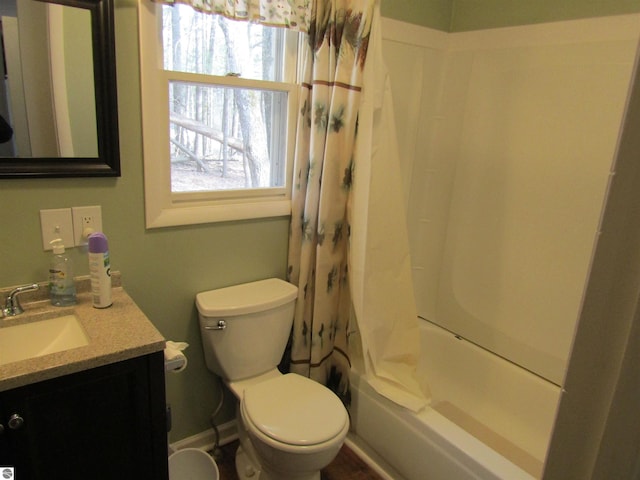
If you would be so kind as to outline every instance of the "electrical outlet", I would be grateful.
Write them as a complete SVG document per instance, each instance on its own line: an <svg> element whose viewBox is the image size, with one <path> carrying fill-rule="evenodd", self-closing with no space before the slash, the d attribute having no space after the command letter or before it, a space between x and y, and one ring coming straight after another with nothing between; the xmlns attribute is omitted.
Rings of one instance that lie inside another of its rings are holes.
<svg viewBox="0 0 640 480"><path fill-rule="evenodd" d="M43 248L45 250L52 250L51 241L60 238L67 249L74 247L74 239L71 215L71 208L63 208L61 209L54 209L40 210L40 214Z"/></svg>
<svg viewBox="0 0 640 480"><path fill-rule="evenodd" d="M87 245L88 241L87 237L85 233L102 232L101 206L84 206L82 207L72 207L71 210L73 219L74 245L79 246Z"/></svg>

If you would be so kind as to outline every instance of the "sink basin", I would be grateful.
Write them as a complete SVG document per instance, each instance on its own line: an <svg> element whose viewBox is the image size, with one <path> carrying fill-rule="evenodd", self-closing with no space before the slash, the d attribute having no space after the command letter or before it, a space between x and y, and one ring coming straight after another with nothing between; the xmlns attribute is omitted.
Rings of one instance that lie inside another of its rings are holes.
<svg viewBox="0 0 640 480"><path fill-rule="evenodd" d="M0 365L41 356L74 348L89 345L89 340L77 317L72 314L44 320L36 321L30 323L0 328Z"/></svg>

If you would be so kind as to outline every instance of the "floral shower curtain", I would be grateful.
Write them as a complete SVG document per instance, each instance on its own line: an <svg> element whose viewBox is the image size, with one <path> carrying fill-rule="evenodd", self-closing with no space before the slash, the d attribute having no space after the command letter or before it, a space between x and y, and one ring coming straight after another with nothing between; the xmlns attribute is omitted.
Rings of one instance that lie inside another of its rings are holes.
<svg viewBox="0 0 640 480"><path fill-rule="evenodd" d="M348 247L350 228L347 212L352 183L353 159L364 68L374 8L374 0L328 0L316 2L312 15L304 59L301 105L296 146L296 161L292 199L292 218L290 235L288 280L299 287L300 293L296 308L292 334L290 370L312 378L334 390L345 403L349 403L348 377L350 368L347 340L348 324L352 313L348 269Z"/></svg>

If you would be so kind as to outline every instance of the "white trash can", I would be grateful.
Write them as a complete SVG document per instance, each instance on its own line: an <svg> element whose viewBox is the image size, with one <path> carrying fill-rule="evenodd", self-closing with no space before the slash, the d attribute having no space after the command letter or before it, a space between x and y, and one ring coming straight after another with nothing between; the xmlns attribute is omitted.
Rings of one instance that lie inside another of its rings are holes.
<svg viewBox="0 0 640 480"><path fill-rule="evenodd" d="M219 472L216 464L212 457L204 451L196 448L185 448L177 451L171 454L168 459L169 471L169 480L219 480Z"/></svg>

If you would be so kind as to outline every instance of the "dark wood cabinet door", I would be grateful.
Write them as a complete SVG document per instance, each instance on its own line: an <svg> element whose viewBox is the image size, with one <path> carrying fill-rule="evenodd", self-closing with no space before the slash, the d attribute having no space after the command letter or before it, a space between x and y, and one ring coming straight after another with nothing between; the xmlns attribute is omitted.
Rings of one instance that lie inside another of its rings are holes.
<svg viewBox="0 0 640 480"><path fill-rule="evenodd" d="M101 367L19 388L0 394L0 403L5 429L6 455L12 457L17 480L110 480L121 479L144 480L167 479L166 424L162 351L158 353ZM14 414L23 418L22 427L7 430L6 420Z"/></svg>

